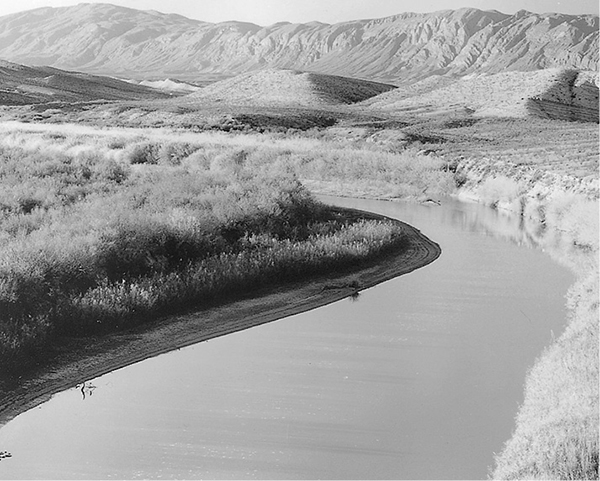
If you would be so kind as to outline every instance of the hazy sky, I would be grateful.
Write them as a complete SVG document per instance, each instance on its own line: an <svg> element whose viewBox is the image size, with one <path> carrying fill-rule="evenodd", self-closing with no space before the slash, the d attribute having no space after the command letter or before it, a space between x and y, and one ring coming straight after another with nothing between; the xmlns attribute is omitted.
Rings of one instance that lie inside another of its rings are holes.
<svg viewBox="0 0 600 481"><path fill-rule="evenodd" d="M358 19L382 17L404 12L427 12L465 7L473 7L485 10L494 9L506 13L513 13L522 9L539 13L554 12L573 14L590 13L599 14L599 0L104 0L89 0L85 2L81 0L0 0L0 16L20 11L49 6L54 7L73 5L80 3L108 3L144 10L156 10L167 13L177 13L188 17L211 22L217 22L229 20L247 21L261 25L268 25L279 21L306 22L316 20L329 23Z"/></svg>

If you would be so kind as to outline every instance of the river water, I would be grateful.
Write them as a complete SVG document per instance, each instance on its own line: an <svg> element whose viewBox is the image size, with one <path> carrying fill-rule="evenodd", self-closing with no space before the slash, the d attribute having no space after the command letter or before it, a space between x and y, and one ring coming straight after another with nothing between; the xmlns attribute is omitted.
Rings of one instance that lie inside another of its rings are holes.
<svg viewBox="0 0 600 481"><path fill-rule="evenodd" d="M442 246L442 256L430 265L362 292L356 300L348 299L295 316L185 348L112 372L54 396L49 402L20 415L0 429L0 449L13 455L0 461L0 479L166 478L253 479L482 479L514 427L514 417L522 399L525 374L543 348L562 332L565 320L564 295L574 276L539 250L522 243L518 220L479 205L447 201L441 206L408 204L324 197L327 202L386 214L412 224Z"/></svg>

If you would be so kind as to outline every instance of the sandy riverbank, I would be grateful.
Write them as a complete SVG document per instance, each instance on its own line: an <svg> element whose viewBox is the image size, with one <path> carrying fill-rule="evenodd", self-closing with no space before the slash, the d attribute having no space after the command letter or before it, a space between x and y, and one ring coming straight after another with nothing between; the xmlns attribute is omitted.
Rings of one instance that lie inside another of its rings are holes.
<svg viewBox="0 0 600 481"><path fill-rule="evenodd" d="M224 305L176 316L159 319L140 328L100 337L69 339L64 342L59 353L48 365L42 366L25 378L21 378L5 385L0 392L0 426L19 414L46 401L54 394L106 373L173 350L224 335L270 322L334 302L382 282L407 273L433 262L441 253L440 247L411 226L397 221L403 227L410 242L409 247L388 255L363 266L358 270L346 271L305 281L263 289Z"/></svg>

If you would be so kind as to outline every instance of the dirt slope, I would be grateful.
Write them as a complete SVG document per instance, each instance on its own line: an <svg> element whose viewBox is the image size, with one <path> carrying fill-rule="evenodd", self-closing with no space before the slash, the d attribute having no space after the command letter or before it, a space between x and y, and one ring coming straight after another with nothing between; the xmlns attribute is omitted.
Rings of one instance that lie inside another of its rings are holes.
<svg viewBox="0 0 600 481"><path fill-rule="evenodd" d="M50 67L30 67L0 60L0 105L22 105L55 102L76 102L102 100L145 100L171 98L169 94L144 86L130 83L107 77L96 76L77 72L69 72Z"/></svg>
<svg viewBox="0 0 600 481"><path fill-rule="evenodd" d="M524 117L532 115L553 119L574 120L598 122L598 77L596 73L562 69L547 69L534 72L508 72L496 74L476 74L453 80L447 78L433 77L407 88L401 88L367 100L361 105L374 110L437 114L443 112L469 112L478 117Z"/></svg>

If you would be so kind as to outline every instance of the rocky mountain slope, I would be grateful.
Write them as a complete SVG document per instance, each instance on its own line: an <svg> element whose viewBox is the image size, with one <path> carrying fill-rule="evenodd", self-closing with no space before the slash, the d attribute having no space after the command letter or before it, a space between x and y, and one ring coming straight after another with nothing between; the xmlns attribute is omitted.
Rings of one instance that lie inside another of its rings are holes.
<svg viewBox="0 0 600 481"><path fill-rule="evenodd" d="M0 105L23 105L53 102L76 102L102 100L146 100L170 98L170 95L155 89L122 81L116 79L75 72L70 72L50 67L29 67L0 60Z"/></svg>
<svg viewBox="0 0 600 481"><path fill-rule="evenodd" d="M141 11L104 4L81 4L73 7L43 8L0 17L0 58L28 65L51 65L59 68L96 73L149 79L167 77L185 79L218 78L265 68L297 69L400 84L414 82L432 75L460 76L472 73L496 73L511 70L525 71L550 68L598 69L599 19L594 15L537 14L521 11L513 15L474 9L449 10L426 14L407 13L380 19L355 21L331 25L316 22L305 24L279 23L265 27L240 22L208 23L151 11Z"/></svg>

